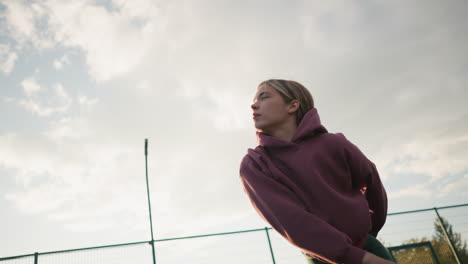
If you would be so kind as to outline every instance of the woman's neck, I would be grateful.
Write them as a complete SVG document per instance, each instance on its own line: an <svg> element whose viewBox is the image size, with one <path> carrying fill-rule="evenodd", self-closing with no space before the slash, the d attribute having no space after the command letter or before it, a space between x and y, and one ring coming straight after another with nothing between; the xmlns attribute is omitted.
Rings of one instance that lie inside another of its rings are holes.
<svg viewBox="0 0 468 264"><path fill-rule="evenodd" d="M297 128L297 126L294 121L294 123L289 124L272 130L270 131L262 131L265 133L273 137L278 138L285 141L290 142L296 132Z"/></svg>

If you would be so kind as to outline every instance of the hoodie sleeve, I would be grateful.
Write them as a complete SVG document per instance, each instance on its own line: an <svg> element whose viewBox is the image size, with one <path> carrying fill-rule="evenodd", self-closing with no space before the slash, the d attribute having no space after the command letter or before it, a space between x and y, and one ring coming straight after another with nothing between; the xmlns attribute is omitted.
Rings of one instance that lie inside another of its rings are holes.
<svg viewBox="0 0 468 264"><path fill-rule="evenodd" d="M387 214L387 199L386 192L383 186L375 164L370 161L359 149L359 148L346 139L342 134L341 136L343 137L345 157L352 176L353 187L358 188L366 187L365 192L371 214L372 224L372 228L370 232L373 236L376 236L385 223Z"/></svg>
<svg viewBox="0 0 468 264"><path fill-rule="evenodd" d="M351 240L348 236L313 214L309 213L294 193L288 187L272 177L253 160L248 155L242 160L240 171L240 177L245 191L258 214L286 239L291 243L301 249L305 253L325 261L336 263L361 264L365 252L363 249L353 246Z"/></svg>

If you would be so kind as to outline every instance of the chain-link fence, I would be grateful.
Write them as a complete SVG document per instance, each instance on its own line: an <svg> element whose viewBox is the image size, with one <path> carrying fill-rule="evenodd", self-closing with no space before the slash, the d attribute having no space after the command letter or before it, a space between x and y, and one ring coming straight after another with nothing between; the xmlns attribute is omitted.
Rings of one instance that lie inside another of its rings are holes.
<svg viewBox="0 0 468 264"><path fill-rule="evenodd" d="M294 247L276 233L269 228L251 230L155 240L155 258L153 259L151 241L97 247L38 253L27 255L0 258L0 264L53 264L64 263L68 264L89 263L110 264L137 263L148 264L197 263L209 264L213 263L234 264L242 263L249 264L271 263L275 264L306 263L305 259L298 249ZM378 239L389 248L397 263L407 264L416 263L432 263L437 264L468 263L468 251L466 240L468 233L468 204L436 208L389 214L385 225L379 234Z"/></svg>
<svg viewBox="0 0 468 264"><path fill-rule="evenodd" d="M433 248L431 243L426 241L427 242L416 243L410 244L394 247L389 248L390 251L396 262L400 263L415 264L439 264L440 262L438 257Z"/></svg>

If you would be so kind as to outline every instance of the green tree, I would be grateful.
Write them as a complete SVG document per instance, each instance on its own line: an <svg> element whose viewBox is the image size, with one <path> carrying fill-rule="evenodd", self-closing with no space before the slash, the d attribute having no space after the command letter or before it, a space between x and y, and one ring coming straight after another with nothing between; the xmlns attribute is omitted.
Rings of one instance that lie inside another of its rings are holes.
<svg viewBox="0 0 468 264"><path fill-rule="evenodd" d="M418 239L414 238L404 242L403 245L410 245L430 241L434 250L439 260L440 264L451 264L456 263L456 261L439 221L435 218L434 226L435 232L431 239L429 240L425 237ZM406 264L419 263L428 263L432 257L429 247L410 247L408 248L399 250L393 253L398 263ZM462 240L461 234L454 231L453 227L445 218L441 217L441 220L453 245L459 256L462 263L468 264L468 250L466 241Z"/></svg>
<svg viewBox="0 0 468 264"><path fill-rule="evenodd" d="M441 264L448 264L455 263L454 257L441 225L437 219L434 224L435 232L432 238L431 242L433 246L436 253L439 257ZM445 218L441 217L441 221L445 228L447 232L447 234L459 256L462 263L468 263L468 250L466 241L463 240L460 233L456 233L453 229L453 226Z"/></svg>

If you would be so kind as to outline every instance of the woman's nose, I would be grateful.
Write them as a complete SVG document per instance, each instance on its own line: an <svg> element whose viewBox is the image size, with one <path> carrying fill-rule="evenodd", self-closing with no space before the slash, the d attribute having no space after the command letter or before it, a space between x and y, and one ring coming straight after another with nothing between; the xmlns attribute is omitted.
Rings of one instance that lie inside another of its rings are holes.
<svg viewBox="0 0 468 264"><path fill-rule="evenodd" d="M257 107L256 103L253 103L251 106L251 107L253 110L257 109Z"/></svg>

